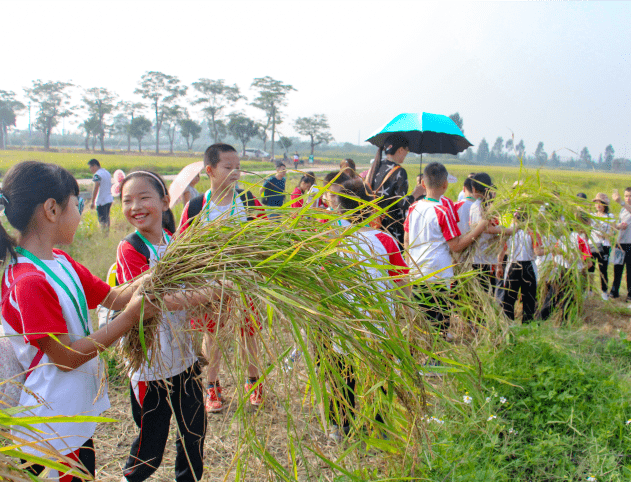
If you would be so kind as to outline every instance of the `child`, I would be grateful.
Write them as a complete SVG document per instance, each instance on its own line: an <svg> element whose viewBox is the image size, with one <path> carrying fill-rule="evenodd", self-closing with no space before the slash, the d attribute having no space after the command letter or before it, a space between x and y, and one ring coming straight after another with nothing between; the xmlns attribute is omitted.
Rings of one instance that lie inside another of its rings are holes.
<svg viewBox="0 0 631 482"><path fill-rule="evenodd" d="M601 219L595 220L595 228L593 231L593 235L595 246L594 256L598 263L601 283L601 296L604 301L608 301L608 272L609 258L611 250L611 240L614 230L613 222L614 216L609 211L609 197L604 193L598 193L593 200L596 205L596 211L595 216Z"/></svg>
<svg viewBox="0 0 631 482"><path fill-rule="evenodd" d="M148 479L160 465L168 438L171 416L174 415L178 426L178 437L175 465L176 480L200 480L203 472L203 447L206 429L206 419L204 411L204 394L199 378L201 371L194 352L191 335L185 332L187 321L184 311L170 311L162 315L162 320L158 329L156 346L161 350L151 365L146 363L138 370L130 374L130 393L133 417L140 432L132 444L124 470L124 480L139 481ZM120 283L126 282L138 276L156 264L171 240L172 232L168 190L164 182L157 174L147 171L137 171L128 175L121 185L121 194L123 214L127 220L137 230L119 244L117 252L117 278ZM177 301L172 299L168 304L171 309L179 308Z"/></svg>
<svg viewBox="0 0 631 482"><path fill-rule="evenodd" d="M211 183L210 189L198 197L191 200L182 213L179 230L183 232L190 224L193 217L200 215L200 222L209 223L219 218L231 223L244 223L264 213L260 204L249 191L244 192L236 189L235 185L240 177L240 159L234 147L221 143L209 146L204 154L204 166ZM196 325L205 332L204 351L209 363L207 371L208 384L205 397L206 410L211 413L220 412L223 408L223 397L218 375L221 358L221 352L215 334L217 322L208 319L204 326ZM258 382L258 369L254 363L258 360L258 347L255 335L259 328L252 314L247 314L245 325L241 331L248 354L248 377L245 384L246 392L250 392L250 403L254 406L260 406L263 400L263 384Z"/></svg>
<svg viewBox="0 0 631 482"><path fill-rule="evenodd" d="M510 320L514 320L514 309L520 289L523 307L522 323L533 321L536 310L537 285L535 261L535 256L543 256L544 252L541 246L541 239L532 233L516 226L515 230L498 256L498 265L501 266L507 251L508 255L506 275L503 282L504 292L502 303L503 310ZM516 212L515 217L516 222L522 221L522 217ZM497 270L498 278L503 276L502 267Z"/></svg>
<svg viewBox="0 0 631 482"><path fill-rule="evenodd" d="M367 270L367 279L378 279L386 276L399 277L407 274L408 268L400 252L399 245L393 236L388 233L373 228L369 226L364 226L345 240L345 245L359 261L368 264L362 268ZM334 392L341 393L347 401L342 404L331 398L329 416L334 427L330 437L339 442L348 433L355 403L355 386L356 382L353 368L342 349L333 347L334 352L329 355L330 363L335 366L344 379L344 384L334 374L328 379ZM367 218L371 216L372 209L366 209L358 210L362 204L372 202L372 197L368 193L364 184L360 178L345 180L342 186L342 191L346 196L339 196L338 212L342 214L353 211L353 216L348 220L348 224L365 225ZM387 291L393 289L389 280L379 281L380 291ZM392 281L400 287L404 287L405 282L401 279L397 278ZM383 423L381 416L377 415L377 421Z"/></svg>
<svg viewBox="0 0 631 482"><path fill-rule="evenodd" d="M323 196L327 204L327 210L334 211L338 211L340 197L337 195L342 191L342 187L345 182L350 179L344 172L338 171L333 171L326 174L324 178L324 184L329 186Z"/></svg>
<svg viewBox="0 0 631 482"><path fill-rule="evenodd" d="M422 183L427 193L425 198L416 202L410 209L405 222L405 248L408 253L413 278L424 278L424 283L417 286L415 296L426 310L426 314L445 331L449 323L443 323L445 304L444 299L437 303L430 301L440 293L449 289L453 271L451 253L459 253L472 243L487 228L487 222L482 220L465 235L461 235L451 211L441 201L442 196L448 187L448 174L444 165L434 162L425 167ZM426 282L429 289L423 288Z"/></svg>
<svg viewBox="0 0 631 482"><path fill-rule="evenodd" d="M262 203L268 206L275 207L279 207L284 204L286 179L286 167L284 163L281 162L276 165L276 174L268 178L263 184L261 191L262 198L261 199Z"/></svg>
<svg viewBox="0 0 631 482"><path fill-rule="evenodd" d="M301 178L297 186L294 190L291 195L291 200L294 201L291 205L292 208L302 208L304 204L304 200L303 196L308 193L314 184L315 180L313 176L305 175L301 177Z"/></svg>
<svg viewBox="0 0 631 482"><path fill-rule="evenodd" d="M474 204L475 198L473 194L473 182L471 177L467 177L464 182L463 191L464 195L463 199L456 203L456 208L459 218L458 227L462 235L463 234L469 231L469 222L471 206Z"/></svg>
<svg viewBox="0 0 631 482"><path fill-rule="evenodd" d="M54 245L71 245L81 218L78 184L71 174L60 166L27 160L12 167L4 177L0 200L9 223L18 231L18 237L13 240L0 225L0 255L2 259L11 258L2 278L2 326L12 345L20 365L27 374L18 405L30 407L23 415L48 417L57 416L98 416L110 407L98 355L132 328L139 321L142 297L133 294L139 282L112 288ZM96 424L92 422L78 423L55 423L52 427L47 424L34 424L42 433L36 438L18 429L13 432L16 436L34 441L34 445L22 447L26 451L46 458L50 447L82 464L91 475L95 476L95 459L93 439ZM106 327L93 332L88 310L100 304L114 310L125 309ZM155 311L147 301L144 316L149 319ZM44 469L40 465L29 469L37 475ZM54 471L48 476L53 478L61 476Z"/></svg>
<svg viewBox="0 0 631 482"><path fill-rule="evenodd" d="M491 245L497 238L501 234L512 234L511 229L500 226L498 219L489 221L489 225L476 242L474 246L472 267L479 273L479 280L483 288L487 291L494 286L493 272L497 254L492 252ZM470 228L477 225L484 217L487 205L492 199L492 182L491 177L486 173L482 172L475 174L472 178L472 193L476 200L470 207L469 216L469 224Z"/></svg>

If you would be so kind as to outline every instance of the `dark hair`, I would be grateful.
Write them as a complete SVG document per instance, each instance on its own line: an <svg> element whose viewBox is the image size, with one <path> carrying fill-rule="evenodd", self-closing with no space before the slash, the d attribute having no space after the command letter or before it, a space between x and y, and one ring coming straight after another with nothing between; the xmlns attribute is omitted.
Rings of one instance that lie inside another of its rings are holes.
<svg viewBox="0 0 631 482"><path fill-rule="evenodd" d="M364 221L373 214L373 209L368 203L374 199L368 192L366 186L360 178L352 178L345 181L342 185L342 194L339 198L340 205L342 212L351 211L355 211L350 221L354 223L360 223Z"/></svg>
<svg viewBox="0 0 631 482"><path fill-rule="evenodd" d="M351 179L348 175L340 171L333 171L326 174L324 178L324 183L327 184L334 180L333 184L341 185L345 182Z"/></svg>
<svg viewBox="0 0 631 482"><path fill-rule="evenodd" d="M427 187L434 188L439 188L446 182L448 178L448 174L447 170L443 164L437 162L433 162L426 165L423 178Z"/></svg>
<svg viewBox="0 0 631 482"><path fill-rule="evenodd" d="M286 167L286 165L282 162L278 162L276 165L276 169L278 169L280 167Z"/></svg>
<svg viewBox="0 0 631 482"><path fill-rule="evenodd" d="M92 159L87 162L88 166L94 166L101 167L100 164L100 162L96 159Z"/></svg>
<svg viewBox="0 0 631 482"><path fill-rule="evenodd" d="M308 174L306 174L301 177L298 183L297 188L300 188L300 184L304 182L310 185L313 185L315 182L315 178Z"/></svg>
<svg viewBox="0 0 631 482"><path fill-rule="evenodd" d="M587 199L587 195L585 193L581 192L580 192L575 195L579 198L583 199Z"/></svg>
<svg viewBox="0 0 631 482"><path fill-rule="evenodd" d="M492 186L492 181L491 176L484 172L479 172L474 175L472 179L473 180L472 187L478 192L482 193L483 197L486 198L489 190Z"/></svg>
<svg viewBox="0 0 631 482"><path fill-rule="evenodd" d="M165 181L156 173L149 171L135 171L128 174L121 183L120 188L121 198L122 200L123 191L124 187L128 180L141 177L149 181L159 196L163 197L169 194ZM168 210L163 212L162 221L162 227L172 233L175 231L175 220L171 209L166 209Z"/></svg>
<svg viewBox="0 0 631 482"><path fill-rule="evenodd" d="M205 151L203 161L205 166L216 167L220 159L220 154L230 152L237 152L233 146L223 143L217 143L208 147Z"/></svg>
<svg viewBox="0 0 631 482"><path fill-rule="evenodd" d="M472 192L473 185L473 181L472 178L468 177L464 180L464 185L463 183L464 188L470 192Z"/></svg>
<svg viewBox="0 0 631 482"><path fill-rule="evenodd" d="M22 234L26 231L37 207L52 197L65 210L70 196L79 196L79 187L76 180L69 171L55 164L49 164L36 161L25 161L11 167L4 177L1 191L0 204L4 206L4 212L10 224ZM0 225L0 259L4 262L9 254L14 260L16 256L14 248L17 244L15 240L9 236L4 227Z"/></svg>
<svg viewBox="0 0 631 482"><path fill-rule="evenodd" d="M387 154L393 154L401 147L409 147L409 142L407 138L398 134L392 134L386 138L382 146L378 150L366 176L366 184L371 188L369 189L374 190L373 182L376 174L379 170L381 165L381 160L383 152Z"/></svg>
<svg viewBox="0 0 631 482"><path fill-rule="evenodd" d="M628 187L623 191L627 192L631 192L631 187Z"/></svg>
<svg viewBox="0 0 631 482"><path fill-rule="evenodd" d="M356 166L355 162L351 159L350 158L346 158L341 162L346 162L347 166L344 170L349 169L350 169L352 173L352 177L353 177L357 176L356 171ZM341 167L340 165L340 168L342 171Z"/></svg>
<svg viewBox="0 0 631 482"><path fill-rule="evenodd" d="M467 177L469 178L473 178L476 174L475 172L470 172Z"/></svg>

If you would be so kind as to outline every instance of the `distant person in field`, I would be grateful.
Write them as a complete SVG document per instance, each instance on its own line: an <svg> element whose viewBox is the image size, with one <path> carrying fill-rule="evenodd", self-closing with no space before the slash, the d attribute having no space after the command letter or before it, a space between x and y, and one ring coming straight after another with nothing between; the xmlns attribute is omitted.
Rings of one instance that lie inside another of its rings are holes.
<svg viewBox="0 0 631 482"><path fill-rule="evenodd" d="M274 207L279 207L283 205L285 198L286 176L286 167L284 163L281 162L276 165L276 174L266 179L261 189L261 201L263 205Z"/></svg>
<svg viewBox="0 0 631 482"><path fill-rule="evenodd" d="M309 193L314 184L315 179L307 174L302 177L294 190L291 195L291 200L294 201L291 205L292 208L299 208L303 207L305 198L304 200L303 196L308 193Z"/></svg>
<svg viewBox="0 0 631 482"><path fill-rule="evenodd" d="M298 153L299 152L295 152L294 157L293 155L293 160L295 169L298 169L299 161L300 161L300 157Z"/></svg>
<svg viewBox="0 0 631 482"><path fill-rule="evenodd" d="M626 266L626 275L628 291L627 302L631 300L630 292L631 294L631 197L631 187L627 187L624 191L624 197L622 200L616 189L612 195L613 201L620 203L624 208L620 210L618 222L614 227L620 231L617 242L617 247L625 253L621 263L617 264L614 258L614 278L609 296L614 299L619 298L619 290L622 278L623 272Z"/></svg>
<svg viewBox="0 0 631 482"><path fill-rule="evenodd" d="M99 223L103 231L108 234L110 225L110 211L113 200L111 192L111 176L109 172L102 167L97 159L91 159L88 163L89 168L93 176L92 180L94 184L92 195L92 199L90 209L96 208Z"/></svg>
<svg viewBox="0 0 631 482"><path fill-rule="evenodd" d="M384 144L378 151L366 177L366 184L379 199L378 204L380 208L387 208L387 212L382 222L382 227L388 232L393 235L402 248L404 240L404 234L403 223L410 207L423 193L423 186L415 186L411 194L408 194L409 184L406 170L401 167L409 151L409 140L403 136L394 134L389 136L385 139ZM382 160L383 151L386 155L386 159Z"/></svg>

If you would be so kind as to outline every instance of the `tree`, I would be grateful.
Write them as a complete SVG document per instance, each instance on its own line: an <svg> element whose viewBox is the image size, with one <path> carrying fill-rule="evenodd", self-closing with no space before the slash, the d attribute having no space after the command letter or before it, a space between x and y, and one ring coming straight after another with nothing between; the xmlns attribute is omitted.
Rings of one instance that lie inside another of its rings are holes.
<svg viewBox="0 0 631 482"><path fill-rule="evenodd" d="M17 113L25 107L23 103L15 100L15 93L11 91L6 91L0 90L0 149L4 149L7 145L8 133L8 128L16 125Z"/></svg>
<svg viewBox="0 0 631 482"><path fill-rule="evenodd" d="M587 147L584 147L581 151L579 155L579 161L581 165L581 167L589 167L592 161L592 158Z"/></svg>
<svg viewBox="0 0 631 482"><path fill-rule="evenodd" d="M456 124L463 134L464 134L463 124L463 120L459 113L457 112L453 114L448 117Z"/></svg>
<svg viewBox="0 0 631 482"><path fill-rule="evenodd" d="M245 97L241 95L237 85L226 85L224 79L214 80L202 78L192 84L197 93L197 97L192 105L205 105L202 110L207 118L210 135L214 143L220 142L222 133L218 124L225 108L233 105L239 100Z"/></svg>
<svg viewBox="0 0 631 482"><path fill-rule="evenodd" d="M188 116L184 109L178 105L174 105L172 106L163 106L163 110L164 114L163 121L166 128L167 136L169 140L170 154L173 154L173 146L176 132L176 128L180 120Z"/></svg>
<svg viewBox="0 0 631 482"><path fill-rule="evenodd" d="M552 167L558 167L560 164L560 159L556 152L557 151L553 151L549 159L549 160L548 164Z"/></svg>
<svg viewBox="0 0 631 482"><path fill-rule="evenodd" d="M486 163L488 161L489 155L489 147L487 142L484 137L478 146L477 155L477 163L482 164Z"/></svg>
<svg viewBox="0 0 631 482"><path fill-rule="evenodd" d="M501 163L504 145L504 141L502 137L498 137L495 142L491 151L491 158L495 160L495 162L500 163Z"/></svg>
<svg viewBox="0 0 631 482"><path fill-rule="evenodd" d="M279 141L281 145L286 154L288 150L293 144L293 142L291 138L284 136L279 136Z"/></svg>
<svg viewBox="0 0 631 482"><path fill-rule="evenodd" d="M143 137L151 132L152 124L150 120L145 117L141 115L134 118L130 125L130 135L138 140L139 152L142 152L142 148L141 146Z"/></svg>
<svg viewBox="0 0 631 482"><path fill-rule="evenodd" d="M283 83L268 76L261 78L255 78L251 87L258 91L258 95L251 104L255 107L263 110L266 115L266 122L261 128L261 136L264 142L264 149L266 149L267 133L271 126L272 131L271 140L272 141L271 154L272 160L274 157L274 146L275 130L276 124L280 124L282 120L280 113L280 109L286 105L286 97L289 92L297 90L291 85Z"/></svg>
<svg viewBox="0 0 631 482"><path fill-rule="evenodd" d="M544 144L543 142L539 142L539 143L534 154L536 162L541 166L543 166L547 160L548 156L546 152L544 150Z"/></svg>
<svg viewBox="0 0 631 482"><path fill-rule="evenodd" d="M130 129L131 123L134 119L134 115L143 111L145 107L145 105L141 103L134 103L127 101L120 101L117 106L117 110L119 110L131 118L124 118L127 120L126 127L123 126L120 121L116 124L117 130L127 136L127 151L130 152L131 148L131 138Z"/></svg>
<svg viewBox="0 0 631 482"><path fill-rule="evenodd" d="M523 160L525 153L525 145L523 139L515 146L515 149L520 160L524 161Z"/></svg>
<svg viewBox="0 0 631 482"><path fill-rule="evenodd" d="M258 136L260 125L253 120L241 113L235 113L230 115L230 119L227 126L228 130L233 136L241 141L243 148L243 154L245 157L245 151L247 143L254 137Z"/></svg>
<svg viewBox="0 0 631 482"><path fill-rule="evenodd" d="M80 126L85 132L86 139L85 140L85 149L88 150L90 149L89 144L90 139L94 136L96 138L99 134L99 129L100 125L99 120L97 117L92 116L81 123ZM94 149L94 144L93 145L93 151Z"/></svg>
<svg viewBox="0 0 631 482"><path fill-rule="evenodd" d="M50 136L60 119L72 115L70 108L70 95L67 90L74 85L67 82L53 81L43 82L40 80L33 81L33 87L24 89L27 97L35 104L38 105L38 112L34 127L44 134L44 149L49 149L50 145Z"/></svg>
<svg viewBox="0 0 631 482"><path fill-rule="evenodd" d="M505 147L508 156L512 155L514 151L514 142L512 138L510 138L506 140Z"/></svg>
<svg viewBox="0 0 631 482"><path fill-rule="evenodd" d="M314 155L314 147L323 143L328 143L332 141L333 137L329 131L330 127L327 119L324 114L316 114L311 117L302 117L295 120L294 129L300 134L310 138L311 155Z"/></svg>
<svg viewBox="0 0 631 482"><path fill-rule="evenodd" d="M200 136L202 129L200 124L187 117L179 120L180 130L180 134L185 140L187 144L187 149L189 152L192 150L193 144Z"/></svg>
<svg viewBox="0 0 631 482"><path fill-rule="evenodd" d="M474 159L474 156L473 149L470 147L465 150L465 151L462 156L463 161L464 161L469 164L473 163Z"/></svg>
<svg viewBox="0 0 631 482"><path fill-rule="evenodd" d="M614 149L610 143L605 149L605 155L604 160L605 168L608 169L612 169L612 164L614 157L614 153L615 153Z"/></svg>
<svg viewBox="0 0 631 482"><path fill-rule="evenodd" d="M161 108L164 104L168 105L186 94L187 87L180 85L180 81L177 77L154 71L149 71L142 75L140 83L140 87L136 89L134 93L140 95L145 99L150 100L155 112L156 148L156 154L159 154L159 137L165 113Z"/></svg>
<svg viewBox="0 0 631 482"><path fill-rule="evenodd" d="M116 94L104 88L95 88L86 89L82 99L91 118L96 119L98 123L97 135L99 139L101 148L101 152L105 152L104 145L105 130L108 127L105 121L105 116L109 115L116 107L115 102L117 98Z"/></svg>

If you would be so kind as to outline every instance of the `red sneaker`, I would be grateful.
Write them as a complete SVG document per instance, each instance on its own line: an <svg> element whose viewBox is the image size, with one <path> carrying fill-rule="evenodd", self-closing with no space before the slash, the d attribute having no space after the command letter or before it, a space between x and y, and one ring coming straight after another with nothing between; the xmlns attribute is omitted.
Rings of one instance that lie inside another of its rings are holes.
<svg viewBox="0 0 631 482"><path fill-rule="evenodd" d="M257 384L258 380L252 380L248 378L245 384L245 389L246 393L250 393L250 404L256 407L260 406L263 402L263 385L261 381L253 390L254 385Z"/></svg>
<svg viewBox="0 0 631 482"><path fill-rule="evenodd" d="M221 387L217 381L215 384L209 384L206 390L205 399L205 407L207 412L212 413L216 413L222 411L223 407L223 399L221 391Z"/></svg>

